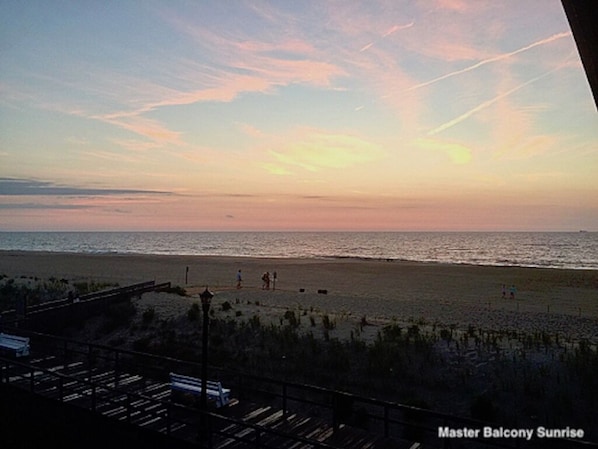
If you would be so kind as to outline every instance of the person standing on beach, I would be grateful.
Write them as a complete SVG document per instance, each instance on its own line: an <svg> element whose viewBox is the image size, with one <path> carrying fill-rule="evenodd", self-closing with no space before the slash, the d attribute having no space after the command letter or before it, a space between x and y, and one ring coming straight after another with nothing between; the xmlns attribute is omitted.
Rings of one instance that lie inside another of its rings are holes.
<svg viewBox="0 0 598 449"><path fill-rule="evenodd" d="M270 290L270 276L269 272L265 272L262 276L262 281L263 281L262 285L262 289Z"/></svg>
<svg viewBox="0 0 598 449"><path fill-rule="evenodd" d="M515 285L513 284L510 288L510 299L515 299L516 289Z"/></svg>
<svg viewBox="0 0 598 449"><path fill-rule="evenodd" d="M242 287L242 276L241 269L239 269L236 276L237 284L236 286L238 290L239 289Z"/></svg>
<svg viewBox="0 0 598 449"><path fill-rule="evenodd" d="M505 299L506 299L506 285L504 284L502 284L502 298Z"/></svg>

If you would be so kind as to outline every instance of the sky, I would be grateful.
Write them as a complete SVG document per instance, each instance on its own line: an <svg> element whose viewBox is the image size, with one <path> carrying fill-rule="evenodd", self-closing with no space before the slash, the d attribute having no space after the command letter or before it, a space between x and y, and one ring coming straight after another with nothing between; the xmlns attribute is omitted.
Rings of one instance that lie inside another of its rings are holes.
<svg viewBox="0 0 598 449"><path fill-rule="evenodd" d="M478 0L184 1L0 0L0 231L150 231L233 231L320 230L342 231L598 231L598 115L564 10L559 0Z"/></svg>

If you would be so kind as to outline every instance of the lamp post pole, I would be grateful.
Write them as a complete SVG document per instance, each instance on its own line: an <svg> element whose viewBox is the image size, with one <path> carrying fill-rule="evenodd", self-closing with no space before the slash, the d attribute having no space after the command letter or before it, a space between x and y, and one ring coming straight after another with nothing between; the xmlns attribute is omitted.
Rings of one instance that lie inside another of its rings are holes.
<svg viewBox="0 0 598 449"><path fill-rule="evenodd" d="M201 432L205 437L207 434L207 421L206 417L207 407L207 384L208 378L207 374L208 360L208 343L209 321L209 313L211 301L214 295L210 292L206 285L206 289L199 295L201 300L203 315L202 344L202 369L201 378L202 382L201 399L202 418L201 421Z"/></svg>

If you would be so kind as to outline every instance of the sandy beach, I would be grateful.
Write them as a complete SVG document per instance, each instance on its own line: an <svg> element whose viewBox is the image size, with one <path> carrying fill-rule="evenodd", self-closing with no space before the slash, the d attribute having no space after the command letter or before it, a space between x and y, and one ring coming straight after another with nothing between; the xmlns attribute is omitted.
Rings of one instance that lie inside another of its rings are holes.
<svg viewBox="0 0 598 449"><path fill-rule="evenodd" d="M66 279L73 282L89 281L117 283L122 286L132 283L153 280L183 287L192 296L183 299L164 294L148 294L139 299L138 307L153 307L158 315L167 318L183 314L206 286L214 293L214 309L227 301L235 307L229 313L243 320L259 315L262 320L281 320L287 310L297 311L299 315L328 315L337 325L330 335L343 339L365 319L370 325L361 330L374 336L379 326L389 322L427 324L465 328L470 325L490 330L555 333L572 339L583 338L598 342L598 271L412 263L407 262L345 259L324 260L308 259L271 259L189 256L101 255L19 252L0 252L0 274L13 278ZM276 285L271 284L270 290L262 290L261 274L266 271L277 273ZM236 272L241 269L243 278L242 289L236 289ZM515 300L509 298L510 285L516 286ZM502 284L507 286L506 298L502 297Z"/></svg>
<svg viewBox="0 0 598 449"><path fill-rule="evenodd" d="M196 359L200 321L190 315L207 285L212 292L212 355L218 366L237 368L270 376L327 386L453 414L486 420L495 415L506 423L557 423L585 428L588 438L595 424L595 346L598 342L598 271L567 270L413 263L380 260L330 259L274 259L184 256L98 255L15 252L0 252L0 285L10 282L37 285L53 278L53 284L97 283L123 286L153 280L184 288L187 296L164 292L147 293L132 299L134 313L117 327L110 327L111 320L105 313L65 330L65 335L81 340L186 359ZM268 290L262 289L261 274L277 272L277 282ZM243 279L242 288L236 288L236 274L240 268ZM515 299L508 298L510 285L516 286ZM422 338L416 343L407 336L415 333ZM506 298L502 297L502 284L506 284ZM472 408L481 401L485 409Z"/></svg>

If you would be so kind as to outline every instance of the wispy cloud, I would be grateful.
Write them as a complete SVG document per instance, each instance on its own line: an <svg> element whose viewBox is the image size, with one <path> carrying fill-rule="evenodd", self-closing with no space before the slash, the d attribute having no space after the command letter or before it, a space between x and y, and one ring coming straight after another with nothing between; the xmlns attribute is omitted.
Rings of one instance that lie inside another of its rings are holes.
<svg viewBox="0 0 598 449"><path fill-rule="evenodd" d="M165 108L211 102L229 103L245 93L271 94L278 88L295 84L303 84L318 87L333 87L333 79L346 75L346 71L339 66L318 57L313 47L307 42L295 39L272 43L253 39L240 40L226 37L226 35L182 25L179 18L177 24L183 33L191 35L218 62L209 69L187 61L174 61L172 77L186 79L187 88L178 90L147 86L146 90L153 93L154 98L145 100L140 93L136 101L124 103L121 109L107 113L91 114L76 109L75 113L113 125L163 145L183 145L180 133L172 130L162 122L146 117L150 113ZM135 85L135 91L140 88ZM136 80L129 80L130 84Z"/></svg>
<svg viewBox="0 0 598 449"><path fill-rule="evenodd" d="M414 142L417 147L428 150L437 151L446 154L454 164L462 165L463 164L467 164L472 159L472 150L468 147L460 143L443 141L427 138L420 138Z"/></svg>
<svg viewBox="0 0 598 449"><path fill-rule="evenodd" d="M166 143L178 145L182 144L179 133L171 130L158 121L141 116L141 112L129 112L125 114L117 113L113 113L105 115L93 115L88 118L93 118L116 126L147 138L155 142Z"/></svg>
<svg viewBox="0 0 598 449"><path fill-rule="evenodd" d="M146 195L170 195L171 192L161 191L130 189L111 189L64 186L59 185L52 182L27 179L11 178L0 178L0 196L96 196L119 195L137 195L141 194Z"/></svg>
<svg viewBox="0 0 598 449"><path fill-rule="evenodd" d="M81 210L93 208L93 206L89 205L58 204L52 204L30 203L14 203L4 204L0 203L0 209L7 210L37 210L41 209L54 210Z"/></svg>
<svg viewBox="0 0 598 449"><path fill-rule="evenodd" d="M311 172L315 172L325 169L339 169L352 167L381 158L383 154L383 150L374 143L350 134L337 134L306 128L297 131L290 144L269 152L276 161L277 166L298 167Z"/></svg>

